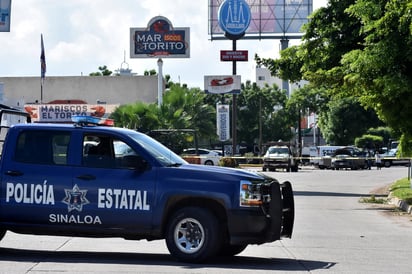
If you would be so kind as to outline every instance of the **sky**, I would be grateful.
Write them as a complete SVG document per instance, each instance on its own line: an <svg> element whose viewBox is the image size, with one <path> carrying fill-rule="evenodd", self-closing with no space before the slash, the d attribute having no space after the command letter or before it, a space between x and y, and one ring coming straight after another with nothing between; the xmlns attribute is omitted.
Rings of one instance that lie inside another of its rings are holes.
<svg viewBox="0 0 412 274"><path fill-rule="evenodd" d="M190 58L163 58L163 74L169 74L172 81L203 89L205 75L232 75L232 62L220 62L220 50L232 50L232 40L211 40L208 31L208 0L106 0L12 0L10 32L0 32L0 77L40 76L40 37L43 33L47 69L46 76L86 76L93 72L99 71L98 67L105 65L113 72L121 67L130 69L138 75L143 75L145 70L157 69L157 58L130 58L130 28L144 28L153 17L164 16L177 28L190 27ZM237 50L249 50L249 62L237 62L237 74L241 76L242 82L249 80L254 81L253 69L256 65L253 59L255 54L265 58L275 58L279 56L280 40L260 40L237 40ZM326 5L327 0L313 0L313 10ZM300 40L291 40L289 45L298 44Z"/></svg>

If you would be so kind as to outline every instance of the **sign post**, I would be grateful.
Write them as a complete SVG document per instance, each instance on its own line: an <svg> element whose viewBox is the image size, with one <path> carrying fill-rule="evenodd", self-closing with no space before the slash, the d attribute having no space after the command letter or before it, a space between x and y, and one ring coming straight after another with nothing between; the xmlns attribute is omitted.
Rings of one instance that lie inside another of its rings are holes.
<svg viewBox="0 0 412 274"><path fill-rule="evenodd" d="M174 28L169 20L162 16L158 16L151 19L146 28L130 28L130 58L158 58L157 65L158 63L158 106L160 107L163 101L162 99L163 91L163 75L162 70L163 62L162 58L190 58L190 28Z"/></svg>
<svg viewBox="0 0 412 274"><path fill-rule="evenodd" d="M225 0L221 5L218 12L218 17L219 25L225 33L225 37L232 40L232 49L235 53L236 49L236 41L244 36L245 33L249 26L251 19L251 12L249 6L245 0ZM232 107L232 155L235 156L237 149L237 134L236 130L237 112L236 110L237 106L237 99L236 94L233 94ZM237 60L232 60L232 74L236 76L236 64Z"/></svg>

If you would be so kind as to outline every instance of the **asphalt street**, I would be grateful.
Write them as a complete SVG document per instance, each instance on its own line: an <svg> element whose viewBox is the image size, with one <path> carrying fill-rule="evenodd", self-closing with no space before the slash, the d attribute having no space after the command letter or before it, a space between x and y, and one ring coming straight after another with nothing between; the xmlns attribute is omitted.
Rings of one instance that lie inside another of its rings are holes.
<svg viewBox="0 0 412 274"><path fill-rule="evenodd" d="M412 245L412 216L404 216L385 205L378 205L359 203L360 198L369 196L373 190L391 183L396 180L407 176L407 169L402 167L393 167L379 170L337 171L305 168L296 173L276 172L265 172L280 181L291 180L294 189L296 212L293 238L257 246L250 246L240 254L232 258L217 258L204 264L187 264L178 262L170 256L163 241L131 241L115 238L100 239L20 235L8 232L0 244L0 273L397 273L412 273L411 249Z"/></svg>

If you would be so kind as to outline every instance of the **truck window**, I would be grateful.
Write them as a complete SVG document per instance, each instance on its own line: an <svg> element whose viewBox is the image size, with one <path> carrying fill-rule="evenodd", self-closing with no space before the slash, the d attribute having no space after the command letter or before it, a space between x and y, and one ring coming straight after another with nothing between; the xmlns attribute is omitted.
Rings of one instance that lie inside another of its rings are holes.
<svg viewBox="0 0 412 274"><path fill-rule="evenodd" d="M15 161L34 164L67 165L68 148L70 140L70 132L42 131L23 131L18 137L15 155Z"/></svg>
<svg viewBox="0 0 412 274"><path fill-rule="evenodd" d="M116 168L132 168L137 166L135 161L137 154L131 147L122 141L113 138L108 136L85 135L83 141L83 165L89 167Z"/></svg>

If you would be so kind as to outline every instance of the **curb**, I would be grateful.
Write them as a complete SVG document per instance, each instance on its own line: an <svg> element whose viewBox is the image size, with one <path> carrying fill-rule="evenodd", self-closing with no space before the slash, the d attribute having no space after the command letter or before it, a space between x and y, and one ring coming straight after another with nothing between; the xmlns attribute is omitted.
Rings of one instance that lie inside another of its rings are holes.
<svg viewBox="0 0 412 274"><path fill-rule="evenodd" d="M392 193L390 193L388 197L389 199L389 203L396 206L403 211L411 215L412 215L412 206L407 203L403 200L400 199L396 197L392 197Z"/></svg>

